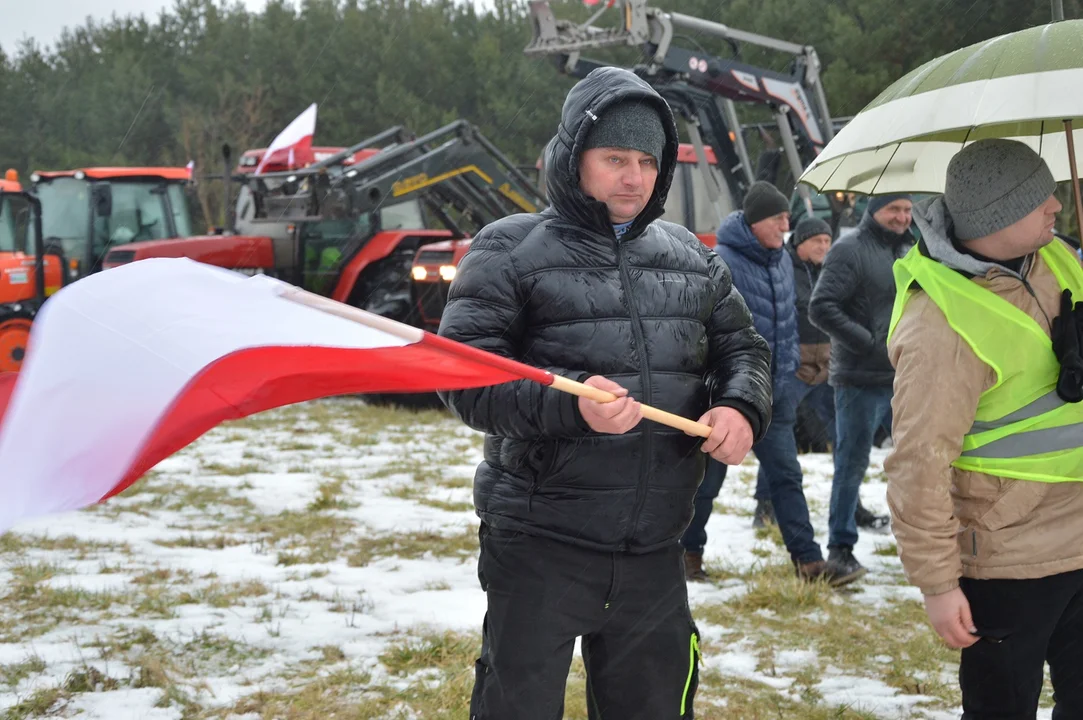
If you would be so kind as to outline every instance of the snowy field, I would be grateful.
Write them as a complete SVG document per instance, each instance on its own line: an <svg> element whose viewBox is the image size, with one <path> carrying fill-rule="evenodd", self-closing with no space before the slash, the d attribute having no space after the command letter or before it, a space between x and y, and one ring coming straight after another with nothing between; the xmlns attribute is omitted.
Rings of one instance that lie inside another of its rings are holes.
<svg viewBox="0 0 1083 720"><path fill-rule="evenodd" d="M0 569L5 594L0 628L0 718L69 717L116 720L228 719L247 720L465 718L485 601L476 577L477 520L471 505L471 477L481 454L481 436L440 412L411 413L370 407L354 399L335 399L286 408L220 427L161 465L122 496L94 508L24 524L0 538ZM751 456L745 466L731 470L710 521L707 560L714 582L689 586L693 609L705 639L696 711L699 718L921 718L943 720L959 717L955 674L958 655L939 642L925 620L918 592L906 584L890 534L863 533L855 553L871 572L852 588L836 591L796 582L777 533L751 529L755 464ZM825 541L831 470L829 456L809 455L801 458L818 540ZM566 718L585 719L583 668L577 654L569 677ZM877 451L861 496L869 509L886 512L880 466L885 451ZM1047 682L1043 706L1052 704Z"/></svg>

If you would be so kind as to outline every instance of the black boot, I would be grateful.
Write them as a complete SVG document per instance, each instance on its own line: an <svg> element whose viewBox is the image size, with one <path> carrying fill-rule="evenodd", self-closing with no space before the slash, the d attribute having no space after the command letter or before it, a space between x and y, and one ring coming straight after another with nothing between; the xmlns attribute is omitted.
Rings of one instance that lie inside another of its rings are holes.
<svg viewBox="0 0 1083 720"><path fill-rule="evenodd" d="M753 528L762 528L769 524L777 524L772 504L770 500L757 500L757 504L754 513L754 517L752 525Z"/></svg>
<svg viewBox="0 0 1083 720"><path fill-rule="evenodd" d="M855 514L855 519L856 525L860 528L879 530L887 527L890 522L890 515L876 515L862 505L859 499Z"/></svg>
<svg viewBox="0 0 1083 720"><path fill-rule="evenodd" d="M868 571L853 555L851 547L847 546L830 547L827 562L827 572L834 580L833 585L839 585L851 582L865 575Z"/></svg>

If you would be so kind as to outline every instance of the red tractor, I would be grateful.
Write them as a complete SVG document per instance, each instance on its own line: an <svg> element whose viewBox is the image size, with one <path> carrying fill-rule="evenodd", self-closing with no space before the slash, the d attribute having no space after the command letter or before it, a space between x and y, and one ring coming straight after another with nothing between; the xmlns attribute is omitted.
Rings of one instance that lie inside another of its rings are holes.
<svg viewBox="0 0 1083 720"><path fill-rule="evenodd" d="M346 149L316 148L324 157L299 168L284 168L255 174L262 150L245 152L234 179L242 183L235 204L235 232L196 238L134 242L110 249L102 265L107 268L151 257L185 257L243 272L268 274L317 293L402 322L420 325L410 294L410 269L418 249L435 242L464 238L486 224L513 212L534 212L543 206L543 195L523 173L468 122L457 121L418 138L397 126Z"/></svg>

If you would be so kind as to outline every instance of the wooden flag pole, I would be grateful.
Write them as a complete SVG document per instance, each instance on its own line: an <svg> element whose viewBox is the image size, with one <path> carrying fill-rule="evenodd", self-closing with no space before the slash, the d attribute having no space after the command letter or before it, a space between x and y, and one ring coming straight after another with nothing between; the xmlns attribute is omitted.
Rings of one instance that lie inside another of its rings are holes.
<svg viewBox="0 0 1083 720"><path fill-rule="evenodd" d="M419 329L284 283L286 287L280 297L387 333L411 343L431 340L448 352L453 352L473 360L485 362L487 357L492 359L490 364L498 364L504 370L518 366L525 377L540 382L538 369L437 336ZM707 438L711 432L710 426L646 405L641 405L643 417L698 437ZM544 373L546 384L555 389L603 403L612 402L618 399L616 395L563 377Z"/></svg>
<svg viewBox="0 0 1083 720"><path fill-rule="evenodd" d="M695 436L706 438L712 433L710 426L644 404L640 407L644 418L669 426ZM619 399L613 393L586 385L561 376L554 376L551 387L569 393L601 403L611 402Z"/></svg>

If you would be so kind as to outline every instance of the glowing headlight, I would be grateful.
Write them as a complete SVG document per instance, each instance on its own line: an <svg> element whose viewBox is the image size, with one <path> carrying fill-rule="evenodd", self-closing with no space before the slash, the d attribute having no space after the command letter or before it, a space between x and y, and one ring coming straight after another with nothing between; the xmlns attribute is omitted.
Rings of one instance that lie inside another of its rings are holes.
<svg viewBox="0 0 1083 720"><path fill-rule="evenodd" d="M425 267L420 266L416 266L412 268L411 272L413 279L417 281L421 281L425 280L427 276L427 271Z"/></svg>
<svg viewBox="0 0 1083 720"><path fill-rule="evenodd" d="M447 282L451 282L456 275L456 266L445 265L440 267L439 270L440 277Z"/></svg>

